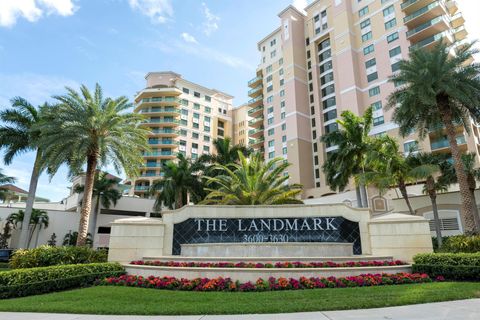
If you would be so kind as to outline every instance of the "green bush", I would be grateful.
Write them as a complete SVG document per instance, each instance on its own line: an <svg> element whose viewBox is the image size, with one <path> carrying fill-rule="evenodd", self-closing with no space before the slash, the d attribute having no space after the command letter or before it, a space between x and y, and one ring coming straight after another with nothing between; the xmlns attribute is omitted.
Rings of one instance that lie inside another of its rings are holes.
<svg viewBox="0 0 480 320"><path fill-rule="evenodd" d="M119 263L96 263L92 264L65 265L15 270L0 272L0 298L10 298L38 294L91 285L96 279L120 275L124 273L124 269Z"/></svg>
<svg viewBox="0 0 480 320"><path fill-rule="evenodd" d="M107 261L107 253L103 250L96 250L86 247L72 247L68 246L62 247L43 246L33 249L22 249L15 251L10 260L10 266L12 269L27 268L43 267L57 265L83 264L90 263L99 263Z"/></svg>
<svg viewBox="0 0 480 320"><path fill-rule="evenodd" d="M472 236L459 235L457 236L451 236L445 239L441 248L439 251L442 252L449 252L456 253L460 252L465 253L471 253L480 252L480 235Z"/></svg>
<svg viewBox="0 0 480 320"><path fill-rule="evenodd" d="M480 252L476 253L444 253L422 254L416 255L414 258L414 263L411 270L415 273L426 273L431 277L443 276L447 279L454 280L480 280Z"/></svg>

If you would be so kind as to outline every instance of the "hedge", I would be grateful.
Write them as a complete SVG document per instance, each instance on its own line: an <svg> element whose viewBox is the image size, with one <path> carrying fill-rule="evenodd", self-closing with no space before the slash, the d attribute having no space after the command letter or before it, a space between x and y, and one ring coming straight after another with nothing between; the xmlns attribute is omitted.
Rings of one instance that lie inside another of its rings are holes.
<svg viewBox="0 0 480 320"><path fill-rule="evenodd" d="M124 269L119 263L95 263L93 264L84 264L55 266L15 270L0 272L0 298L10 298L45 293L67 289L87 286L93 284L97 279L114 276L118 276L125 273Z"/></svg>
<svg viewBox="0 0 480 320"><path fill-rule="evenodd" d="M412 267L412 272L425 273L429 274L432 277L442 276L446 279L455 280L476 280L480 281L480 253L435 253L433 254L419 254L414 257L414 263Z"/></svg>
<svg viewBox="0 0 480 320"><path fill-rule="evenodd" d="M107 261L107 253L103 250L96 250L86 247L78 247L66 246L62 247L43 246L33 249L22 249L15 251L10 260L10 266L12 269L27 268L44 267L58 265L82 264L91 263L99 263Z"/></svg>
<svg viewBox="0 0 480 320"><path fill-rule="evenodd" d="M466 253L473 253L480 252L480 235L470 236L460 235L456 235L458 236L453 236L447 237L444 241L442 246L439 251L442 252L446 252L457 253L461 252Z"/></svg>

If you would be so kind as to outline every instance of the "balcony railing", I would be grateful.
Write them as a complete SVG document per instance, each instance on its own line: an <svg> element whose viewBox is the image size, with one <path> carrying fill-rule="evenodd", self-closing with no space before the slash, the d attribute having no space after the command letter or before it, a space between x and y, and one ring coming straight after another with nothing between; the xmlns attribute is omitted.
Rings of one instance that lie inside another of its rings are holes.
<svg viewBox="0 0 480 320"><path fill-rule="evenodd" d="M176 134L176 135L180 134L180 131L175 129L168 128L158 129L160 128L155 128L150 132L153 134Z"/></svg>
<svg viewBox="0 0 480 320"><path fill-rule="evenodd" d="M263 122L264 118L262 115L261 117L255 118L251 120L248 121L249 126L251 126L259 122Z"/></svg>
<svg viewBox="0 0 480 320"><path fill-rule="evenodd" d="M263 85L260 85L248 91L248 95L251 95L262 90L263 89Z"/></svg>
<svg viewBox="0 0 480 320"><path fill-rule="evenodd" d="M248 113L249 116L261 110L263 110L264 106L262 105L260 106L259 106L249 110Z"/></svg>
<svg viewBox="0 0 480 320"><path fill-rule="evenodd" d="M406 0L408 1L404 1L401 5L401 9L403 9L411 5L412 4L413 4L421 0Z"/></svg>
<svg viewBox="0 0 480 320"><path fill-rule="evenodd" d="M444 148L450 147L450 144L447 138L439 140L438 140L431 142L431 150L443 149ZM456 137L457 144L459 145L466 144L466 140L464 135Z"/></svg>
<svg viewBox="0 0 480 320"><path fill-rule="evenodd" d="M135 186L134 190L137 191L148 191L150 188L150 186Z"/></svg>
<svg viewBox="0 0 480 320"><path fill-rule="evenodd" d="M180 114L180 110L176 109L178 108L170 107L172 108L147 108L140 110L139 114L140 113L173 113Z"/></svg>
<svg viewBox="0 0 480 320"><path fill-rule="evenodd" d="M261 95L257 97L249 100L248 103L248 104L252 104L259 101L259 100L263 100L263 95Z"/></svg>
<svg viewBox="0 0 480 320"><path fill-rule="evenodd" d="M262 79L262 77L260 76L258 76L254 78L249 81L248 80L248 85L252 85L251 84L256 82Z"/></svg>
<svg viewBox="0 0 480 320"><path fill-rule="evenodd" d="M148 123L166 123L179 124L180 122L179 120L175 119L149 119L145 122Z"/></svg>
<svg viewBox="0 0 480 320"><path fill-rule="evenodd" d="M455 41L453 39L450 31L445 31L432 36L427 38L411 46L410 46L409 50L412 51L418 49L419 49L432 43L440 40L443 38L448 39L451 44Z"/></svg>
<svg viewBox="0 0 480 320"><path fill-rule="evenodd" d="M178 141L170 140L150 140L147 142L151 145L178 145L179 143Z"/></svg>
<svg viewBox="0 0 480 320"><path fill-rule="evenodd" d="M174 156L178 153L177 152L169 151L155 151L151 152L144 152L143 155L146 156ZM158 166L159 164L157 163L156 165ZM147 162L147 166L148 168L148 164Z"/></svg>
<svg viewBox="0 0 480 320"><path fill-rule="evenodd" d="M439 17L433 19L416 27L416 28L410 30L406 33L407 37L409 37L434 25L443 20L444 21L448 24L448 23L443 16L439 16Z"/></svg>
<svg viewBox="0 0 480 320"><path fill-rule="evenodd" d="M404 18L404 23L406 23L414 19L439 6L443 6L443 2L444 3L442 0L438 0L426 6L421 8L413 13L405 17Z"/></svg>
<svg viewBox="0 0 480 320"><path fill-rule="evenodd" d="M148 103L163 102L180 103L181 101L181 99L174 97L164 96L166 97L159 97L143 98L136 104L139 105L143 103Z"/></svg>
<svg viewBox="0 0 480 320"><path fill-rule="evenodd" d="M250 129L248 132L249 135L254 135L260 132L263 132L264 130L264 129L262 126L261 128L255 129Z"/></svg>

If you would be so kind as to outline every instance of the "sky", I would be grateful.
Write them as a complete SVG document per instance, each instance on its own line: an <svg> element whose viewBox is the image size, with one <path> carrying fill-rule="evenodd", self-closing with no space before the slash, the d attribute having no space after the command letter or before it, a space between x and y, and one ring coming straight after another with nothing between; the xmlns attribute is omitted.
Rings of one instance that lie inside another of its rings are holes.
<svg viewBox="0 0 480 320"><path fill-rule="evenodd" d="M188 80L235 95L234 106L247 101L247 81L253 77L260 58L256 48L256 42L279 26L278 13L291 3L302 9L311 1L304 0L37 0L0 0L0 111L9 106L9 100L16 96L24 97L36 106L50 100L51 96L65 93L64 86L76 88L82 83L91 88L97 83L101 84L107 96L116 97L123 95L131 98L145 86L144 76L147 72L169 70L179 73ZM62 168L52 179L44 174L40 179L37 195L58 202L69 194L66 168ZM27 191L34 157L32 153L19 155L9 167L0 162L0 167L6 174L17 178L17 185ZM466 19L466 27L472 38L480 38L480 22L476 16L480 10L480 0L456 0Z"/></svg>

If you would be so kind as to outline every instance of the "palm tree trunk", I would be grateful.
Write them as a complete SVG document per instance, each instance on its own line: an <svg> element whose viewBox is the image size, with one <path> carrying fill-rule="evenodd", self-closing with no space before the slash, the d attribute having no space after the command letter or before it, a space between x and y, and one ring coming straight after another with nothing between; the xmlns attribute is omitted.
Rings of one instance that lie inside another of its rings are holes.
<svg viewBox="0 0 480 320"><path fill-rule="evenodd" d="M464 169L460 151L456 139L455 127L453 123L453 118L448 103L449 105L448 97L439 97L438 103L442 112L442 116L450 146L453 160L453 163L459 184L461 200L461 213L464 231L469 234L476 232L476 226L473 210L473 206L476 205L473 200L469 187L467 174Z"/></svg>
<svg viewBox="0 0 480 320"><path fill-rule="evenodd" d="M358 207L362 207L362 201L361 197L360 188L359 186L356 186L356 193L357 205Z"/></svg>
<svg viewBox="0 0 480 320"><path fill-rule="evenodd" d="M31 241L31 240L36 229L37 224L34 224L29 235L27 246L26 248L29 248Z"/></svg>
<svg viewBox="0 0 480 320"><path fill-rule="evenodd" d="M410 203L406 186L404 181L400 181L398 185L398 187L408 207L409 211L411 215L414 215L414 212L412 208Z"/></svg>
<svg viewBox="0 0 480 320"><path fill-rule="evenodd" d="M36 192L39 178L41 171L41 153L38 149L37 151L33 168L30 181L28 197L27 198L23 221L21 231L19 242L19 248L28 248L29 240L28 241L29 232L29 228L35 197Z"/></svg>
<svg viewBox="0 0 480 320"><path fill-rule="evenodd" d="M443 240L442 237L441 231L441 227L436 200L435 181L434 183L433 177L428 177L426 182L427 190L431 200L434 219L434 223L437 240L438 248L441 248Z"/></svg>
<svg viewBox="0 0 480 320"><path fill-rule="evenodd" d="M100 209L100 195L97 195L96 197L96 201L94 210L89 222L89 232L92 236L92 240L94 246L95 243L96 225L98 216Z"/></svg>
<svg viewBox="0 0 480 320"><path fill-rule="evenodd" d="M480 215L479 213L477 204L475 194L475 189L470 189L472 198L473 198L474 203L473 208L473 212L476 226L477 230L480 230Z"/></svg>
<svg viewBox="0 0 480 320"><path fill-rule="evenodd" d="M85 246L87 238L89 218L91 211L93 190L96 167L97 165L98 154L99 153L95 152L88 156L87 163L87 168L85 176L84 197L82 203L81 213L76 246Z"/></svg>
<svg viewBox="0 0 480 320"><path fill-rule="evenodd" d="M34 247L35 249L38 245L39 235L41 231L42 227L42 224L40 224L38 231L36 235L36 237Z"/></svg>
<svg viewBox="0 0 480 320"><path fill-rule="evenodd" d="M362 207L364 208L368 208L368 200L366 188L365 184L360 184L360 188L362 201Z"/></svg>

